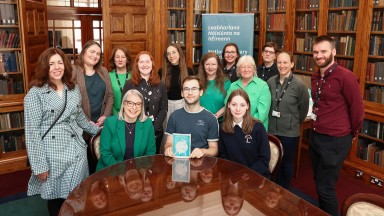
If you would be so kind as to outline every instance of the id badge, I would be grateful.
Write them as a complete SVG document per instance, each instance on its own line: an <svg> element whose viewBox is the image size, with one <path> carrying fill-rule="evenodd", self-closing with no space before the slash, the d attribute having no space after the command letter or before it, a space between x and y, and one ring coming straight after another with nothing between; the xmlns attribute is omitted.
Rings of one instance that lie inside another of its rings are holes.
<svg viewBox="0 0 384 216"><path fill-rule="evenodd" d="M277 117L279 118L280 116L280 112L279 112L275 110L272 111L272 116Z"/></svg>
<svg viewBox="0 0 384 216"><path fill-rule="evenodd" d="M316 121L317 115L313 113L311 115L311 119L314 121Z"/></svg>

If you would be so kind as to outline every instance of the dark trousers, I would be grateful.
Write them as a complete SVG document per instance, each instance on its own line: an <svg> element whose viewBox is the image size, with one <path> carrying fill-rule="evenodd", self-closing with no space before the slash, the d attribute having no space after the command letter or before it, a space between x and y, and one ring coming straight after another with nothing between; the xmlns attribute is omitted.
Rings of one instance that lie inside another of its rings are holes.
<svg viewBox="0 0 384 216"><path fill-rule="evenodd" d="M277 173L275 182L285 188L288 188L294 172L294 160L296 155L298 142L299 141L299 137L294 137L276 136L281 142L283 146L283 156L280 168L278 172Z"/></svg>
<svg viewBox="0 0 384 216"><path fill-rule="evenodd" d="M335 137L324 134L313 132L310 139L309 151L312 161L312 165L316 189L319 199L319 207L326 212L334 216L338 216L338 202L335 189L339 174L343 164L351 148L352 138L351 134L341 137Z"/></svg>
<svg viewBox="0 0 384 216"><path fill-rule="evenodd" d="M162 143L162 141L164 133L162 133L156 136L156 154L163 154L163 152L160 152L161 148L160 150Z"/></svg>
<svg viewBox="0 0 384 216"><path fill-rule="evenodd" d="M50 216L57 216L59 214L60 210L61 207L65 200L66 199L57 198L59 199L56 199L48 200L47 204L48 208L48 213L49 211Z"/></svg>

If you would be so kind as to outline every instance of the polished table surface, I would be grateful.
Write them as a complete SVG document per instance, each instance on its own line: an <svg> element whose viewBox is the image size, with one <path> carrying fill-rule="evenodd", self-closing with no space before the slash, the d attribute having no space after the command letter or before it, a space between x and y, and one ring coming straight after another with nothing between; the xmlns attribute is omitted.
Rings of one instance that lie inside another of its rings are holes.
<svg viewBox="0 0 384 216"><path fill-rule="evenodd" d="M307 215L311 216L327 214L318 208L249 169L241 165L226 160L210 157L199 159L175 159L159 155L155 155L128 160L106 168L90 176L71 192L61 209L60 215L195 215L211 215L215 216L224 215Z"/></svg>

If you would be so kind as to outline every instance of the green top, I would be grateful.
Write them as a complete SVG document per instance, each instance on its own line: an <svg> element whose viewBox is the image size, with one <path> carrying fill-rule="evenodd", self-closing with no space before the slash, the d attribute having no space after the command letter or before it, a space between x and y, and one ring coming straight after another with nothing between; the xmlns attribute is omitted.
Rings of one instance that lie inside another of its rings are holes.
<svg viewBox="0 0 384 216"><path fill-rule="evenodd" d="M242 78L240 78L236 81L232 83L228 91L227 90L227 95L225 99L225 104L226 104L229 96L234 90L238 89L242 89L248 94L250 101L250 106L251 115L262 122L266 130L268 131L268 116L271 104L271 94L268 86L266 82L259 78L255 76L247 85L246 87L243 87L242 82Z"/></svg>
<svg viewBox="0 0 384 216"><path fill-rule="evenodd" d="M221 92L219 88L215 85L215 80L209 80L208 83L207 87L203 94L200 98L200 104L206 109L214 114L216 114L221 108L225 106L224 101L226 95ZM231 80L226 80L224 84L224 88L225 92L227 92L231 84Z"/></svg>
<svg viewBox="0 0 384 216"><path fill-rule="evenodd" d="M119 84L116 78L116 73L115 69L109 73L112 86L112 88L114 95L114 102L112 112L113 115L116 115L120 110L122 102L122 97L123 97L122 93L122 89L123 89L126 82L128 80L131 78L131 72L128 72L128 78L127 80L126 74L117 74L119 80L121 85L121 90Z"/></svg>

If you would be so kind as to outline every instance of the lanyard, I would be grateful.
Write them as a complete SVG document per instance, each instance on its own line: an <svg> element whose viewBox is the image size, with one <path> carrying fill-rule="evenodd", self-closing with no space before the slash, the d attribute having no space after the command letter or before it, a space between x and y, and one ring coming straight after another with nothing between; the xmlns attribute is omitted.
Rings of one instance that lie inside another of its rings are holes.
<svg viewBox="0 0 384 216"><path fill-rule="evenodd" d="M117 74L117 72L115 69L115 74L118 85L122 94L123 91L123 86L121 84ZM126 73L126 76L125 83L128 79L128 70Z"/></svg>
<svg viewBox="0 0 384 216"><path fill-rule="evenodd" d="M319 76L317 81L316 84L316 94L315 101L313 105L314 109L313 110L314 113L316 113L318 107L318 103L320 99L320 94L321 94L323 89L325 85L326 80L325 78L332 73L333 69L335 69L338 65L336 62L330 69L328 73L323 77ZM319 83L321 79L322 83L320 88L319 86ZM320 70L318 73L320 74Z"/></svg>
<svg viewBox="0 0 384 216"><path fill-rule="evenodd" d="M288 87L291 83L293 79L294 75L293 77L293 74L291 74L288 80L287 84L281 92L279 98L278 97L278 89L276 86L276 99L275 99L277 103L276 106L275 110L278 111L279 105L279 104L281 101Z"/></svg>

